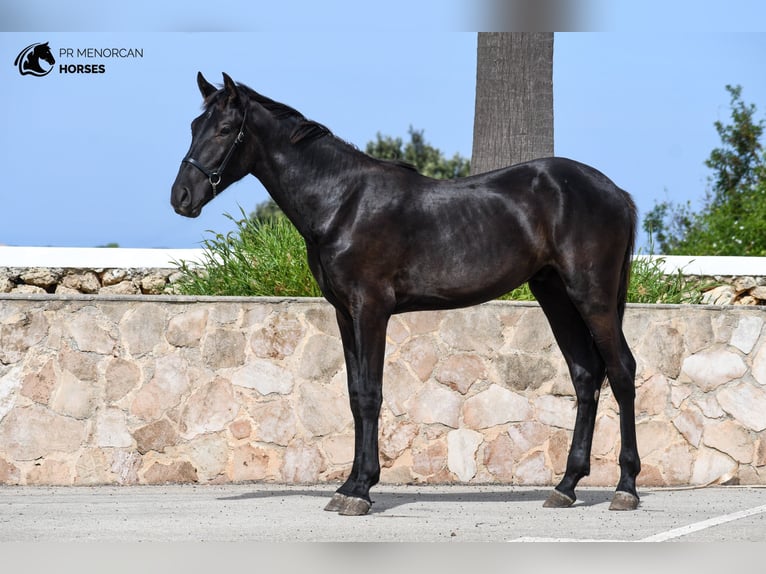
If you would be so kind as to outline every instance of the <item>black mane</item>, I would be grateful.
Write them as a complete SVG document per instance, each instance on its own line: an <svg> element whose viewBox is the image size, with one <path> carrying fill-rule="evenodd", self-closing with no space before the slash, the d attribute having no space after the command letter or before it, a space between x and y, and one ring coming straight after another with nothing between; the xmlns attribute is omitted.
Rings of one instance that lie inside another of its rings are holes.
<svg viewBox="0 0 766 574"><path fill-rule="evenodd" d="M285 104L276 101L262 95L246 85L239 83L237 85L241 93L254 100L272 114L274 118L279 120L291 118L295 118L297 123L290 136L291 143L296 144L311 141L327 135L334 136L329 128L318 122L308 119L295 109ZM209 96L203 104L206 109L218 102L224 93L223 88Z"/></svg>
<svg viewBox="0 0 766 574"><path fill-rule="evenodd" d="M271 113L275 119L280 120L294 118L297 122L290 135L290 142L295 145L302 142L306 143L329 135L337 142L349 147L358 152L362 153L356 146L338 137L326 126L318 122L308 119L300 112L292 107L264 96L243 83L237 83L240 92L247 97L252 99ZM400 159L383 159L363 154L375 160L419 173L418 168L411 163ZM207 97L203 105L207 110L222 98L225 92L221 89Z"/></svg>

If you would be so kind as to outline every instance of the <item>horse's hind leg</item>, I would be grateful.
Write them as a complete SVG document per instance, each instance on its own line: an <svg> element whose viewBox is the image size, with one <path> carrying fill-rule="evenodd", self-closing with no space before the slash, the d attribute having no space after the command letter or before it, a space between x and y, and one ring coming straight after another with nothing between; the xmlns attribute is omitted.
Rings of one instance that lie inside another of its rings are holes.
<svg viewBox="0 0 766 574"><path fill-rule="evenodd" d="M619 459L621 474L610 509L615 510L632 510L637 508L639 500L636 488L636 479L641 467L637 444L635 425L635 384L636 362L627 344L622 329L622 322L614 296L595 290L590 291L587 298L580 296L583 292L569 287L568 292L593 336L596 347L604 361L609 382L619 407L621 438L621 448Z"/></svg>
<svg viewBox="0 0 766 574"><path fill-rule="evenodd" d="M610 509L615 510L633 510L637 508L639 500L636 488L636 479L641 467L637 444L635 424L635 384L636 362L628 346L621 328L621 322L617 319L604 329L609 333L611 351L607 351L608 363L615 366L612 370L607 366L610 385L619 406L621 437L622 443L619 458L621 474Z"/></svg>
<svg viewBox="0 0 766 574"><path fill-rule="evenodd" d="M549 270L540 273L529 281L529 286L540 304L551 326L555 338L567 363L577 397L577 412L574 431L564 476L545 503L545 507L568 507L576 501L575 488L580 479L589 474L592 443L600 388L606 375L605 366L588 328L567 294L564 286L556 272Z"/></svg>

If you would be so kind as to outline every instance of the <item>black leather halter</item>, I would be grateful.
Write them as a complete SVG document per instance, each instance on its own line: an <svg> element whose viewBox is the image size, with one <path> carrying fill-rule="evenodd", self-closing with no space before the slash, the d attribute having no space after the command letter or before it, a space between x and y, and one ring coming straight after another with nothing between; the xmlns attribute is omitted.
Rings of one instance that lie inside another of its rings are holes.
<svg viewBox="0 0 766 574"><path fill-rule="evenodd" d="M242 123L239 131L236 137L218 168L211 170L207 169L202 163L188 155L182 161L182 163L188 163L201 171L208 179L212 187L214 198L217 194L217 187L221 182L222 174L238 145L244 140L244 136L247 116L247 108L245 108Z"/></svg>

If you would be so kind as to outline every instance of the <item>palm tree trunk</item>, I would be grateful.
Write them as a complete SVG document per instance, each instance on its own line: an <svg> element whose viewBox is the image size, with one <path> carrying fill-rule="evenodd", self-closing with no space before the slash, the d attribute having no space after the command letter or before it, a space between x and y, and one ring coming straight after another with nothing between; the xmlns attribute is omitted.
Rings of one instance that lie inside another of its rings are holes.
<svg viewBox="0 0 766 574"><path fill-rule="evenodd" d="M540 157L553 156L553 102L552 79L553 57L553 33L480 33L478 34L476 94L471 173L479 173Z"/></svg>

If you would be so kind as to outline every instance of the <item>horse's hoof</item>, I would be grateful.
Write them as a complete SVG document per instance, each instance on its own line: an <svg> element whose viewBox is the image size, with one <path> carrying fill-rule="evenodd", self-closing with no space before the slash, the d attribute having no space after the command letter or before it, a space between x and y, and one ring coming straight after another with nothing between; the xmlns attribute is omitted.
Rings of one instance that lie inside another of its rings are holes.
<svg viewBox="0 0 766 574"><path fill-rule="evenodd" d="M346 496L342 506L339 511L339 515L348 516L362 516L367 514L371 507L371 502L360 498Z"/></svg>
<svg viewBox="0 0 766 574"><path fill-rule="evenodd" d="M366 515L369 511L371 507L371 503L364 499L349 496L336 492L324 508L325 511L337 512L341 515L346 516L357 516Z"/></svg>
<svg viewBox="0 0 766 574"><path fill-rule="evenodd" d="M575 501L575 498L570 497L564 494L559 491L554 489L550 496L546 500L543 505L544 508L567 508L573 505Z"/></svg>
<svg viewBox="0 0 766 574"><path fill-rule="evenodd" d="M331 500L327 504L323 510L333 512L338 512L342 509L345 502L348 498L347 496L337 492L333 494Z"/></svg>
<svg viewBox="0 0 766 574"><path fill-rule="evenodd" d="M622 491L616 491L612 501L608 510L622 511L631 510L636 510L639 503L639 498L636 496L630 493Z"/></svg>

